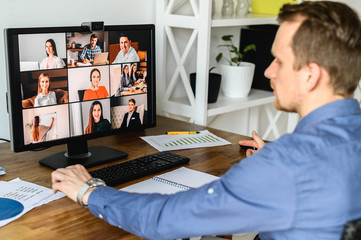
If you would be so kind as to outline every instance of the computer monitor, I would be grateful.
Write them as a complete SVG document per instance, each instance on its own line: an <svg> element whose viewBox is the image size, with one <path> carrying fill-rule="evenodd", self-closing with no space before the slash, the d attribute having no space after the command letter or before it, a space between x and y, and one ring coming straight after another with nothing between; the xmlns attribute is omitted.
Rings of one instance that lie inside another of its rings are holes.
<svg viewBox="0 0 361 240"><path fill-rule="evenodd" d="M44 165L54 169L78 163L90 167L119 159L128 155L123 152L103 146L92 147L88 149L87 140L130 131L136 131L155 126L156 121L155 96L155 30L154 25L116 25L104 27L104 31L90 32L88 28L76 27L17 28L6 29L6 41L8 88L8 106L10 119L11 137L11 149L16 152L45 148L55 145L67 143L66 151L49 156L38 161ZM104 52L108 53L108 59L102 64L93 64L76 65L87 61L82 59L94 60L94 54ZM96 44L92 41L96 35Z"/></svg>

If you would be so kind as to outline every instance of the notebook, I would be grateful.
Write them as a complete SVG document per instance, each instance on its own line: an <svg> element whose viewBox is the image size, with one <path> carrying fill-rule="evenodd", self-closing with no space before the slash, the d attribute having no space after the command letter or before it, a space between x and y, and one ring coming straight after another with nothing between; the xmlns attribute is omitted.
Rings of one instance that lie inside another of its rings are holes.
<svg viewBox="0 0 361 240"><path fill-rule="evenodd" d="M190 169L185 167L181 167L181 168L159 175L149 179L129 186L120 190L135 193L150 193L171 194L182 191L188 190L192 188L198 188L202 186L215 180L219 179L219 177L215 176L195 170Z"/></svg>

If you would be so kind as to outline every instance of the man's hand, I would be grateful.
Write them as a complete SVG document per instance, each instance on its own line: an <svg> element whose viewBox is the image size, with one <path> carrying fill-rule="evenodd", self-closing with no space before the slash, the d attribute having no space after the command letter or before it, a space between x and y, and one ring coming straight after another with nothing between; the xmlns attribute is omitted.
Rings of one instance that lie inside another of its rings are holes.
<svg viewBox="0 0 361 240"><path fill-rule="evenodd" d="M258 151L265 145L265 143L258 134L254 131L252 131L252 134L253 140L240 140L239 143L241 145L253 147L257 148L257 150L249 149L247 149L246 154L247 157Z"/></svg>
<svg viewBox="0 0 361 240"><path fill-rule="evenodd" d="M90 63L90 60L84 58L83 60L82 58L82 63L87 64L85 63Z"/></svg>
<svg viewBox="0 0 361 240"><path fill-rule="evenodd" d="M70 166L66 168L60 168L53 172L52 173L52 188L54 192L61 191L71 199L76 202L76 198L79 191L86 181L92 178L85 168L81 165L77 164L77 165ZM83 203L87 204L87 199L90 194L85 194L83 198Z"/></svg>

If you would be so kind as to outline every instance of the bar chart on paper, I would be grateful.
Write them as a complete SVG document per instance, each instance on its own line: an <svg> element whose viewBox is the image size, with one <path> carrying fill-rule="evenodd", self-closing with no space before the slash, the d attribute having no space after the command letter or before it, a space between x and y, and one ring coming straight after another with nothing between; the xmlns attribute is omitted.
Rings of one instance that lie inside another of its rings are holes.
<svg viewBox="0 0 361 240"><path fill-rule="evenodd" d="M176 150L193 148L208 147L227 145L231 143L211 133L207 130L203 130L196 134L174 135L168 135L164 134L164 135L141 137L141 138L159 151L163 151Z"/></svg>

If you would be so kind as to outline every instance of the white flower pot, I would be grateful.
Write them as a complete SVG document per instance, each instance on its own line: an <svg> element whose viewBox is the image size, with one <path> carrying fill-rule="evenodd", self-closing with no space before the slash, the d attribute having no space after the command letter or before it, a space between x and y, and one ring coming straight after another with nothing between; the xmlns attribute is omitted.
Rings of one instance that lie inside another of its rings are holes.
<svg viewBox="0 0 361 240"><path fill-rule="evenodd" d="M228 97L245 97L249 94L251 87L253 79L255 67L256 66L252 63L247 62L243 62L239 65L241 66L220 65L220 69L222 76L221 88L224 95Z"/></svg>

